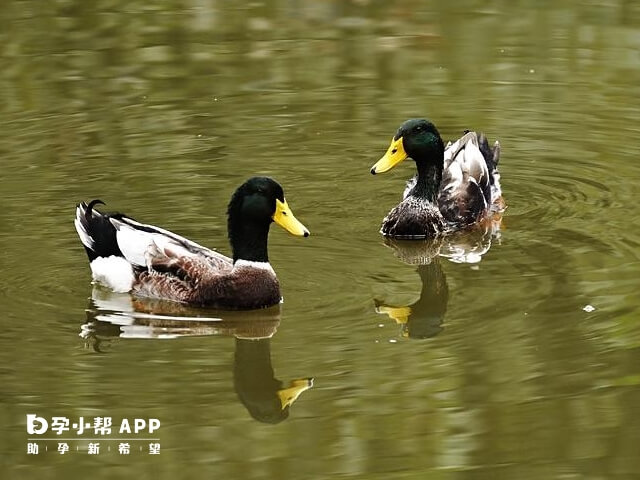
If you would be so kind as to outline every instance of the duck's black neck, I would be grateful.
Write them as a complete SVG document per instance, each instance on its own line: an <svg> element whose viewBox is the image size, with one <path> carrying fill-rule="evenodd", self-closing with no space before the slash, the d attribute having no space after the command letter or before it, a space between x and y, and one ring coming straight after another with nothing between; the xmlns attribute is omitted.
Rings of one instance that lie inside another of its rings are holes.
<svg viewBox="0 0 640 480"><path fill-rule="evenodd" d="M442 177L443 159L438 160L440 161L426 160L416 160L416 165L418 174L416 184L412 190L411 195L421 198L425 198L431 202L436 202Z"/></svg>
<svg viewBox="0 0 640 480"><path fill-rule="evenodd" d="M238 260L244 260L258 262L268 262L268 257L267 244L269 229L269 223L264 224L250 223L244 223L231 219L228 223L229 238L233 254L233 259L234 263Z"/></svg>

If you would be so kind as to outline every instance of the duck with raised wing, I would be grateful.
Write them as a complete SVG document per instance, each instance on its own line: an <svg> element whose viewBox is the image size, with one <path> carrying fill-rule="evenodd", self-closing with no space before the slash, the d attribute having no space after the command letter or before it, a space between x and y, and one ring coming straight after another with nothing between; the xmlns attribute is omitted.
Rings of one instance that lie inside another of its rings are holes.
<svg viewBox="0 0 640 480"><path fill-rule="evenodd" d="M166 299L188 304L226 309L252 309L270 306L281 302L279 282L268 260L267 245L270 223L275 222L294 235L308 237L310 231L295 218L285 199L282 187L275 181L266 177L255 177L248 180L235 191L228 206L228 234L232 251L232 259L167 230L140 222L120 213L102 214L94 208L101 200L78 204L76 211L75 226L89 259L93 280L119 292L129 292L146 297Z"/></svg>
<svg viewBox="0 0 640 480"><path fill-rule="evenodd" d="M402 124L395 135L386 153L371 169L372 174L382 173L391 169L407 158L412 158L416 163L417 175L408 182L401 202L389 212L382 222L381 234L393 238L415 239L432 238L450 231L468 227L490 216L495 211L500 211L504 209L500 184L500 176L497 169L500 153L500 144L496 141L492 149L484 135L468 131L455 142L445 145L434 124L424 119L409 119Z"/></svg>

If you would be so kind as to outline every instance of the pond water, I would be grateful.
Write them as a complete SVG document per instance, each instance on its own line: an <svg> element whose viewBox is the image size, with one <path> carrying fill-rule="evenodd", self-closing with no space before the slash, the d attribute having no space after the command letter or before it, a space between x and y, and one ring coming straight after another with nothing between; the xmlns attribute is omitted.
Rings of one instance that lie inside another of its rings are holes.
<svg viewBox="0 0 640 480"><path fill-rule="evenodd" d="M521 478L633 478L640 472L640 210L638 186L640 175L640 5L624 0L573 2L266 1L249 3L190 0L84 2L79 0L36 2L7 0L0 11L0 223L2 328L0 332L0 475L3 479L94 478ZM291 208L313 234L304 240L272 227L268 251L283 288L284 303L278 308L244 314L163 308L125 295L113 295L92 286L87 261L72 224L76 202L99 197L111 207L228 253L225 212L231 192L245 179L256 174L272 176L283 185ZM464 240L473 254L463 259L455 242L427 263L385 244L378 232L381 219L399 200L406 179L413 174L412 161L376 178L368 173L402 120L418 116L432 119L447 140L467 129L478 129L502 143L502 185L507 204L499 231ZM73 451L60 455L54 442L41 442L39 455L27 454L26 414L47 417L159 418L160 455L149 455L147 441L134 440L130 455L118 454L116 441L102 440L100 455L88 455L86 441L69 442ZM302 385L289 408L277 408L277 391Z"/></svg>

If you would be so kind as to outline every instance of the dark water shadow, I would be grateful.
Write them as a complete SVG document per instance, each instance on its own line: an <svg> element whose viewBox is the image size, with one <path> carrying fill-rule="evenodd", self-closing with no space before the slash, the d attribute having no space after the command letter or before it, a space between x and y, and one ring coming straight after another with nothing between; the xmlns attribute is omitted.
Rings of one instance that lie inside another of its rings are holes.
<svg viewBox="0 0 640 480"><path fill-rule="evenodd" d="M277 379L271 361L271 339L280 325L281 309L279 305L270 308L250 311L224 311L194 308L172 302L150 299L139 299L126 294L117 294L95 286L86 312L87 320L81 327L80 335L85 341L86 345L98 353L104 353L118 341L125 339L169 340L186 337L219 336L234 337L235 345L233 368L234 387L240 401L254 419L264 423L276 424L288 418L291 407L303 392L313 387L314 379L309 376L293 379L287 383Z"/></svg>

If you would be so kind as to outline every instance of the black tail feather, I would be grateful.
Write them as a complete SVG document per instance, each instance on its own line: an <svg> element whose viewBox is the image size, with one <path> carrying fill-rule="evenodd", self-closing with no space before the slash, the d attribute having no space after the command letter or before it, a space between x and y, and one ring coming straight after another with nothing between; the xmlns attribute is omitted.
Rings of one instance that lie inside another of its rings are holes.
<svg viewBox="0 0 640 480"><path fill-rule="evenodd" d="M493 149L489 145L488 138L481 132L478 136L478 140L479 148L485 160L488 169L490 181L490 185L494 185L494 173L496 172L500 154L500 147L497 141Z"/></svg>
<svg viewBox="0 0 640 480"><path fill-rule="evenodd" d="M93 199L86 207L85 214L85 218L88 222L90 220L92 215L91 215L93 207L98 204L106 205L102 200L98 199ZM83 204L84 206L84 201Z"/></svg>
<svg viewBox="0 0 640 480"><path fill-rule="evenodd" d="M113 215L109 214L103 214L94 209L95 205L105 203L100 200L96 199L88 203L83 202L77 206L80 210L77 219L90 239L90 243L82 240L90 262L99 257L119 256L124 257L118 245L115 228L109 219Z"/></svg>

